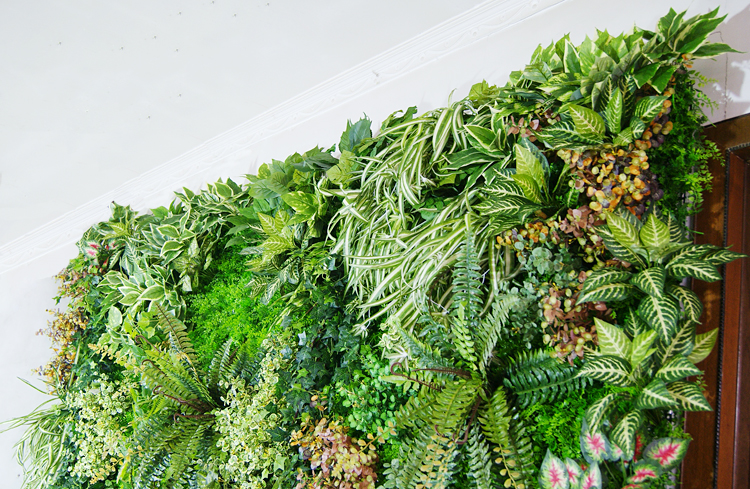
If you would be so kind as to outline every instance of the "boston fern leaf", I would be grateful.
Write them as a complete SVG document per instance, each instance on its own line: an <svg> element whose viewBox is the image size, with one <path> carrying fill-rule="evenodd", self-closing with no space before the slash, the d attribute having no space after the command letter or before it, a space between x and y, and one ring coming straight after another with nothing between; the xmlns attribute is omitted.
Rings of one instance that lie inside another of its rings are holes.
<svg viewBox="0 0 750 489"><path fill-rule="evenodd" d="M518 408L523 409L533 404L553 401L571 392L584 388L589 381L582 377L577 377L578 369L571 365L550 357L543 349L529 353L521 353L506 370L504 385L515 394Z"/></svg>
<svg viewBox="0 0 750 489"><path fill-rule="evenodd" d="M444 434L451 433L458 436L458 432L463 425L477 399L481 386L480 381L463 379L456 381L449 381L441 391L435 395L435 402L431 405L427 420L428 424Z"/></svg>
<svg viewBox="0 0 750 489"><path fill-rule="evenodd" d="M162 305L158 303L154 303L157 313L157 319L160 328L169 335L173 348L183 353L191 364L195 364L195 352L191 341L187 333L187 328L184 323L171 314L167 312Z"/></svg>
<svg viewBox="0 0 750 489"><path fill-rule="evenodd" d="M468 458L469 462L469 478L477 489L494 489L493 463L492 456L488 443L482 432L479 424L474 423L471 427L467 445Z"/></svg>
<svg viewBox="0 0 750 489"><path fill-rule="evenodd" d="M455 466L454 460L457 453L455 440L435 434L434 428L426 426L418 432L417 436L403 443L400 448L398 457L393 459L385 471L385 488L404 489L417 489L425 487L444 489L449 487ZM429 486L425 486L425 481L429 481Z"/></svg>
<svg viewBox="0 0 750 489"><path fill-rule="evenodd" d="M479 358L479 365L480 371L484 373L492 357L494 349L505 326L512 308L516 306L521 300L518 295L507 294L494 300L490 314L482 321L477 337L476 348Z"/></svg>
<svg viewBox="0 0 750 489"><path fill-rule="evenodd" d="M479 330L480 318L483 303L481 295L482 286L481 281L481 269L474 242L474 234L467 222L465 240L461 246L453 273L453 284L454 288L451 307L454 318L451 324L452 331L456 348L465 361L472 363L476 363L475 336Z"/></svg>

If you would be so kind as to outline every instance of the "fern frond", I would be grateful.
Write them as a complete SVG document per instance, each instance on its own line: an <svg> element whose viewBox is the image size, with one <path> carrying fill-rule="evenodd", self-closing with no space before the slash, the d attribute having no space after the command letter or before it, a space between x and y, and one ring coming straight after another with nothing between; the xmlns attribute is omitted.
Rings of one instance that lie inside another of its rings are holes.
<svg viewBox="0 0 750 489"><path fill-rule="evenodd" d="M475 336L479 333L480 319L482 308L482 296L481 269L474 242L474 234L467 224L465 241L461 246L453 273L453 292L451 310L453 317L451 328L456 348L463 359L472 365L476 363L476 357L475 342L479 339Z"/></svg>
<svg viewBox="0 0 750 489"><path fill-rule="evenodd" d="M473 481L474 485L477 489L492 489L495 487L493 475L493 464L492 457L489 445L484 437L479 423L474 423L471 427L467 447L467 451L469 462L469 478Z"/></svg>
<svg viewBox="0 0 750 489"><path fill-rule="evenodd" d="M253 356L248 352L247 343L238 350L236 357L229 367L223 373L225 382L233 378L240 378L246 381L247 385L253 386L260 382L260 370L262 362L268 350L261 348Z"/></svg>
<svg viewBox="0 0 750 489"><path fill-rule="evenodd" d="M225 376L224 372L228 370L234 359L235 355L232 349L233 339L229 338L214 354L209 367L206 378L207 382L207 386L209 390L216 392L218 388L220 380L225 380Z"/></svg>
<svg viewBox="0 0 750 489"><path fill-rule="evenodd" d="M480 371L484 373L493 355L493 351L508 320L511 309L518 305L521 300L519 296L511 294L507 294L499 298L496 298L493 302L491 312L482 322L480 328L480 334L478 334L477 349L479 357L479 365Z"/></svg>
<svg viewBox="0 0 750 489"><path fill-rule="evenodd" d="M399 457L393 460L385 472L385 488L408 489L420 489L426 487L443 489L449 486L455 466L454 460L457 453L456 444L453 440L438 435L429 427L425 427L418 432L417 437L403 443L400 448Z"/></svg>
<svg viewBox="0 0 750 489"><path fill-rule="evenodd" d="M417 368L430 369L450 369L456 367L453 363L443 358L440 351L422 341L413 334L407 331L401 325L396 325L395 328L403 345L408 352L410 359L413 359Z"/></svg>
<svg viewBox="0 0 750 489"><path fill-rule="evenodd" d="M412 397L404 404L400 407L395 416L398 426L404 428L412 428L421 426L429 422L429 414L432 410L432 406L436 403L438 391L430 389L423 389Z"/></svg>
<svg viewBox="0 0 750 489"><path fill-rule="evenodd" d="M534 403L541 403L553 401L576 390L584 388L591 381L584 377L577 377L578 369L574 366L550 357L543 349L528 353L523 352L511 362L511 366L506 369L506 377L503 382L516 396L516 405L519 409L523 409Z"/></svg>
<svg viewBox="0 0 750 489"><path fill-rule="evenodd" d="M195 353L192 343L187 332L187 328L184 323L171 314L167 312L161 304L154 303L157 312L158 326L170 336L170 340L173 344L174 348L186 356L189 363L193 366L196 362Z"/></svg>
<svg viewBox="0 0 750 489"><path fill-rule="evenodd" d="M435 427L440 433L445 434L451 433L458 437L459 430L463 426L468 415L474 405L482 387L480 380L470 379L463 379L447 382L445 386L436 396L435 402L431 407L428 417L428 424Z"/></svg>

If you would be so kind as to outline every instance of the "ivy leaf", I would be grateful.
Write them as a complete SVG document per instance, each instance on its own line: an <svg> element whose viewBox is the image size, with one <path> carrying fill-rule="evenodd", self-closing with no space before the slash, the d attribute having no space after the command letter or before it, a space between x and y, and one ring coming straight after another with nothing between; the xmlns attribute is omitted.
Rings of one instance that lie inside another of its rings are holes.
<svg viewBox="0 0 750 489"><path fill-rule="evenodd" d="M687 359L694 364L696 364L707 358L713 349L718 337L719 329L717 328L705 333L697 335L695 339L695 346Z"/></svg>
<svg viewBox="0 0 750 489"><path fill-rule="evenodd" d="M539 479L541 489L569 489L569 480L566 467L563 461L551 453L549 448L540 468Z"/></svg>
<svg viewBox="0 0 750 489"><path fill-rule="evenodd" d="M615 426L610 433L610 439L613 444L617 444L623 451L623 459L630 460L634 457L636 433L643 421L643 415L640 409L634 409L627 413Z"/></svg>
<svg viewBox="0 0 750 489"><path fill-rule="evenodd" d="M604 355L614 355L625 359L629 359L631 354L632 346L631 342L620 328L595 317L594 320L599 341L599 346L600 352Z"/></svg>
<svg viewBox="0 0 750 489"><path fill-rule="evenodd" d="M615 88L608 102L605 110L606 124L610 133L619 135L621 128L621 122L623 106L623 99L622 94L619 88Z"/></svg>
<svg viewBox="0 0 750 489"><path fill-rule="evenodd" d="M654 379L643 389L636 399L635 407L639 409L654 409L672 406L675 404L675 400L669 392L664 381L660 379Z"/></svg>
<svg viewBox="0 0 750 489"><path fill-rule="evenodd" d="M688 319L697 323L700 322L700 318L703 310L703 305L699 297L691 290L681 286L671 285L667 287L667 293L676 299L680 302Z"/></svg>
<svg viewBox="0 0 750 489"><path fill-rule="evenodd" d="M627 283L633 275L631 272L614 268L603 268L593 272L585 279L580 293L586 293L599 287L605 285L618 282L623 283Z"/></svg>
<svg viewBox="0 0 750 489"><path fill-rule="evenodd" d="M677 406L681 409L687 411L713 411L710 405L707 401L701 389L696 383L682 381L678 381L666 386L670 394L675 398Z"/></svg>
<svg viewBox="0 0 750 489"><path fill-rule="evenodd" d="M587 302L593 302L602 301L606 302L617 301L621 301L629 297L638 289L631 284L613 283L599 287L588 292L579 294L576 304L581 304Z"/></svg>
<svg viewBox="0 0 750 489"><path fill-rule="evenodd" d="M605 132L605 123L601 116L594 111L574 104L570 104L569 107L570 114L576 129L579 133L585 136L602 136Z"/></svg>
<svg viewBox="0 0 750 489"><path fill-rule="evenodd" d="M652 212L643 225L639 234L640 239L645 246L651 249L658 249L670 244L670 236L669 227L655 216L656 215Z"/></svg>
<svg viewBox="0 0 750 489"><path fill-rule="evenodd" d="M722 278L715 266L705 261L694 259L680 259L670 261L667 265L667 270L670 276L680 279L687 277L691 277L708 282L718 281Z"/></svg>
<svg viewBox="0 0 750 489"><path fill-rule="evenodd" d="M632 346L630 360L631 365L639 365L654 353L656 349L651 347L657 337L656 331L649 330L636 335L632 342Z"/></svg>
<svg viewBox="0 0 750 489"><path fill-rule="evenodd" d="M608 355L602 355L588 360L581 368L578 375L608 383L621 387L626 387L631 385L630 376L632 369L631 365L624 359L616 356Z"/></svg>
<svg viewBox="0 0 750 489"><path fill-rule="evenodd" d="M682 355L676 355L664 364L656 373L656 378L662 380L666 383L674 382L683 378L702 374L702 371Z"/></svg>
<svg viewBox="0 0 750 489"><path fill-rule="evenodd" d="M643 453L644 458L658 463L662 470L669 470L679 465L686 453L690 440L685 439L667 438L661 438L651 442L646 448Z"/></svg>
<svg viewBox="0 0 750 489"><path fill-rule="evenodd" d="M615 214L607 214L607 224L613 235L620 245L630 248L639 247L641 246L638 230L626 219Z"/></svg>
<svg viewBox="0 0 750 489"><path fill-rule="evenodd" d="M663 343L668 343L674 335L680 311L675 300L669 296L661 297L647 296L641 302L638 308L638 314L657 334Z"/></svg>
<svg viewBox="0 0 750 489"><path fill-rule="evenodd" d="M631 279L630 283L636 286L641 290L650 296L662 297L666 275L666 270L660 266L656 266L644 270L640 272Z"/></svg>

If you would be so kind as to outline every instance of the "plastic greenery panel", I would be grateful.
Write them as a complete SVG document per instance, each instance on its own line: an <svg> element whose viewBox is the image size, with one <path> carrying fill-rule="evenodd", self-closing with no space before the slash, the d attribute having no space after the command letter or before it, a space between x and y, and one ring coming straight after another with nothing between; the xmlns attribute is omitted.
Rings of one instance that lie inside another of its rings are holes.
<svg viewBox="0 0 750 489"><path fill-rule="evenodd" d="M243 184L222 180L197 193L184 189L171 204L143 214L113 203L111 219L91 227L79 242L79 255L61 275L61 296L70 299L67 311L57 313L46 333L55 341L56 355L43 369L54 403L12 422L28 428L17 449L25 470L24 488L369 488L474 487L555 488L658 488L673 485L690 440L681 428L682 412L712 409L703 394L699 363L711 353L718 331L695 335L703 305L685 280L719 281L722 265L743 256L716 246L693 244L684 217L699 210L702 192L711 185L706 163L716 148L697 136L703 117L691 62L733 50L706 40L723 19L715 11L689 18L671 10L652 31L638 29L615 37L604 31L576 46L567 37L535 51L530 63L501 87L479 82L464 99L419 116L414 107L391 115L376 129L368 118L348 124L337 145L309 150L264 165Z"/></svg>

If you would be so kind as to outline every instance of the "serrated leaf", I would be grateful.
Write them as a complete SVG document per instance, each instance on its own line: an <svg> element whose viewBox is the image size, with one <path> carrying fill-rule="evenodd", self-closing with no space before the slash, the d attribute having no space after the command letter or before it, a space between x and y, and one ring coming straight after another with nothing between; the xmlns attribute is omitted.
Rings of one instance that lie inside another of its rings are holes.
<svg viewBox="0 0 750 489"><path fill-rule="evenodd" d="M580 489L602 489L602 477L600 469L598 464L594 463L589 466L586 470L581 477L580 484Z"/></svg>
<svg viewBox="0 0 750 489"><path fill-rule="evenodd" d="M680 279L690 277L709 282L721 280L721 275L717 270L715 266L705 261L694 259L688 259L678 258L667 263L667 270L670 276Z"/></svg>
<svg viewBox="0 0 750 489"><path fill-rule="evenodd" d="M661 297L647 296L641 302L638 308L638 314L657 334L660 339L663 343L668 343L673 338L679 317L679 308L676 301L672 298L668 296Z"/></svg>
<svg viewBox="0 0 750 489"><path fill-rule="evenodd" d="M596 326L596 330L599 342L599 350L604 355L614 355L626 359L630 358L632 346L631 342L620 328L595 317L594 320Z"/></svg>
<svg viewBox="0 0 750 489"><path fill-rule="evenodd" d="M635 407L639 409L655 409L665 407L673 406L676 401L669 392L664 381L660 379L654 379L643 389L636 399Z"/></svg>
<svg viewBox="0 0 750 489"><path fill-rule="evenodd" d="M581 368L578 375L622 387L631 385L630 375L632 370L631 366L627 360L616 356L608 355L601 355L587 360Z"/></svg>
<svg viewBox="0 0 750 489"><path fill-rule="evenodd" d="M713 349L718 338L719 333L719 329L717 328L702 334L696 335L694 348L687 359L694 364L696 364L707 358Z"/></svg>
<svg viewBox="0 0 750 489"><path fill-rule="evenodd" d="M688 319L697 323L700 322L700 318L703 310L703 305L699 297L691 290L684 287L671 285L667 287L667 293L679 301Z"/></svg>
<svg viewBox="0 0 750 489"><path fill-rule="evenodd" d="M663 108L663 102L668 98L663 96L647 96L649 97L644 97L636 104L634 116L647 124L650 123Z"/></svg>
<svg viewBox="0 0 750 489"><path fill-rule="evenodd" d="M622 395L619 393L611 393L599 399L590 405L586 410L585 417L588 425L592 431L598 431L601 423L611 408L614 407L614 401Z"/></svg>
<svg viewBox="0 0 750 489"><path fill-rule="evenodd" d="M629 282L634 285L647 294L658 297L662 297L666 278L666 270L660 266L655 266L644 270L635 275Z"/></svg>
<svg viewBox="0 0 750 489"><path fill-rule="evenodd" d="M656 373L656 378L660 379L667 383L673 382L684 378L696 375L701 375L702 371L682 355L676 355L665 363Z"/></svg>
<svg viewBox="0 0 750 489"><path fill-rule="evenodd" d="M660 466L662 470L669 470L679 465L686 453L690 440L673 438L661 438L651 442L645 449L643 453L644 458L655 462Z"/></svg>
<svg viewBox="0 0 750 489"><path fill-rule="evenodd" d="M639 365L657 350L652 346L657 337L656 331L650 330L636 335L632 341L632 344L630 360L631 365Z"/></svg>
<svg viewBox="0 0 750 489"><path fill-rule="evenodd" d="M633 275L631 272L614 268L603 268L593 272L585 279L580 293L586 293L601 286L616 283L627 283Z"/></svg>
<svg viewBox="0 0 750 489"><path fill-rule="evenodd" d="M661 475L662 471L661 467L657 463L646 460L641 460L632 466L632 475L626 480L630 484L639 484L648 483L656 479ZM645 485L640 487L646 487Z"/></svg>
<svg viewBox="0 0 750 489"><path fill-rule="evenodd" d="M539 484L542 489L569 489L569 479L567 475L566 467L562 460L551 453L548 449L539 471Z"/></svg>
<svg viewBox="0 0 750 489"><path fill-rule="evenodd" d="M523 174L513 174L512 176L517 185L521 188L526 199L534 203L540 204L542 200L542 196L540 188L538 184L531 175Z"/></svg>
<svg viewBox="0 0 750 489"><path fill-rule="evenodd" d="M580 436L579 436L581 451L586 461L590 464L596 464L610 458L610 442L604 434L597 430L590 430L588 426L585 417L582 423L582 428Z"/></svg>
<svg viewBox="0 0 750 489"><path fill-rule="evenodd" d="M622 94L619 88L615 88L608 102L605 110L606 124L610 133L619 135L621 131L621 124L623 105L623 99Z"/></svg>
<svg viewBox="0 0 750 489"><path fill-rule="evenodd" d="M601 116L594 111L571 103L568 107L574 124L577 131L584 136L602 136L605 132L605 123Z"/></svg>
<svg viewBox="0 0 750 489"><path fill-rule="evenodd" d="M661 248L670 243L670 237L669 226L657 218L653 212L649 214L649 215L646 221L641 228L639 235L641 241L643 245L651 249L656 249Z"/></svg>
<svg viewBox="0 0 750 489"><path fill-rule="evenodd" d="M623 451L623 459L630 460L634 457L636 432L643 422L643 415L640 409L635 409L627 413L615 426L610 433L610 439L613 444L617 444Z"/></svg>
<svg viewBox="0 0 750 489"><path fill-rule="evenodd" d="M606 302L617 301L621 301L631 296L638 289L634 286L629 284L613 283L599 287L588 292L579 294L579 296L576 304L581 304L587 302L591 302L602 301Z"/></svg>
<svg viewBox="0 0 750 489"><path fill-rule="evenodd" d="M696 383L682 381L678 381L667 385L668 390L676 402L675 404L681 409L687 411L713 411L710 405L707 401L701 389Z"/></svg>
<svg viewBox="0 0 750 489"><path fill-rule="evenodd" d="M607 214L607 224L614 238L620 245L631 248L637 247L641 247L638 230L626 219L615 214Z"/></svg>

